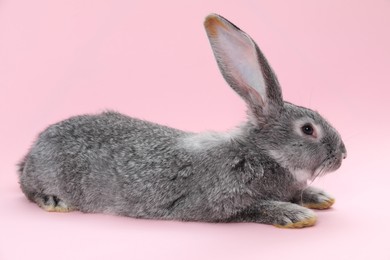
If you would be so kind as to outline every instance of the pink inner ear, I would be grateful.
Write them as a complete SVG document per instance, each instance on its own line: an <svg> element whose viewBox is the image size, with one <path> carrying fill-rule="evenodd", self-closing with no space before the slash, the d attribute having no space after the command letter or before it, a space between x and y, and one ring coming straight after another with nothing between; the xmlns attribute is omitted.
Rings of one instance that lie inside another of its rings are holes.
<svg viewBox="0 0 390 260"><path fill-rule="evenodd" d="M263 107L265 105L266 95L265 82L258 59L258 56L255 44L248 35L238 29L231 24L223 20L217 16L213 16L205 22L206 27L213 49L216 54L222 73L230 79L229 84L242 90L236 89L236 91L245 95L246 95L245 99L255 105Z"/></svg>
<svg viewBox="0 0 390 260"><path fill-rule="evenodd" d="M245 92L247 97L252 104L255 104L260 106L263 107L265 106L265 103L263 99L259 93L251 87L247 85L244 81L240 81L239 84L240 84L240 88Z"/></svg>
<svg viewBox="0 0 390 260"><path fill-rule="evenodd" d="M264 103L263 99L258 92L249 87L245 87L248 89L249 95L252 100L253 104L256 104L262 107L266 106L265 105L265 101Z"/></svg>

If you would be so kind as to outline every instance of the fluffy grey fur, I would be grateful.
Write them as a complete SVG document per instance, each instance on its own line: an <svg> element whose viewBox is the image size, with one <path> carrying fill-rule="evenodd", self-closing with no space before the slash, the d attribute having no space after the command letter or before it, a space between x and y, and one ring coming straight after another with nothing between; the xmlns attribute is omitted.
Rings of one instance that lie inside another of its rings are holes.
<svg viewBox="0 0 390 260"><path fill-rule="evenodd" d="M250 37L221 16L213 14L206 18L205 25L212 47L222 73L229 84L248 104L249 121L233 131L226 133L189 133L133 118L114 112L107 112L97 115L76 116L50 126L42 132L20 165L20 185L26 197L48 211L59 211L78 210L84 212L100 212L140 218L214 222L255 222L287 227L302 227L314 224L315 216L311 210L300 205L309 205L313 208L330 201L331 197L319 190L307 186L307 180L337 169L346 153L344 145L338 133L316 112L283 101L279 84L265 58ZM259 72L264 82L260 90L252 87L250 77ZM318 132L314 135L302 134L302 126L308 123ZM241 62L253 64L255 60L256 65L242 71ZM230 57L229 43L239 50ZM242 53L256 53L249 58ZM243 57L239 62L234 59L238 55ZM298 176L304 172L309 176Z"/></svg>

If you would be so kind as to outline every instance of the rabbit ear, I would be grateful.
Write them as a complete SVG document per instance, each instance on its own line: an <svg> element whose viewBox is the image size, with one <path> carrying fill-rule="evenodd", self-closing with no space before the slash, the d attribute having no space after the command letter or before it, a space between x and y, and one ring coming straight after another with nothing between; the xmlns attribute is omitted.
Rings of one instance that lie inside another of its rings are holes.
<svg viewBox="0 0 390 260"><path fill-rule="evenodd" d="M219 67L225 79L232 88L246 101L249 106L250 110L257 120L264 122L267 117L277 116L283 105L282 93L277 79L268 63L254 41L248 35L226 19L216 14L207 15L204 25L215 56Z"/></svg>

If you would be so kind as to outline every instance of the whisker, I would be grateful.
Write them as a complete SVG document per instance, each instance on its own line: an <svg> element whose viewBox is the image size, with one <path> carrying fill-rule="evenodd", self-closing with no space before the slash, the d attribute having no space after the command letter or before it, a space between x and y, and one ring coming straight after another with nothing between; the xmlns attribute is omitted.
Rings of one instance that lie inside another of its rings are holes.
<svg viewBox="0 0 390 260"><path fill-rule="evenodd" d="M321 176L324 171L326 165L327 159L325 159L321 165L320 168L316 174L315 172L314 179L313 177L312 182L314 182L317 178Z"/></svg>
<svg viewBox="0 0 390 260"><path fill-rule="evenodd" d="M313 178L311 178L309 185L308 185L303 189L301 190L300 197L300 203L302 206L303 202L303 193L306 189L310 188L309 187L315 180L322 171L323 171L324 167L324 166L321 165L321 167L319 171L318 172L317 174L315 171L315 174Z"/></svg>
<svg viewBox="0 0 390 260"><path fill-rule="evenodd" d="M310 179L310 183L303 189L301 190L300 197L300 203L303 204L303 193L317 178L322 176L326 174L325 169L327 165L327 163L330 157L326 157L321 163L319 168L314 172L314 176Z"/></svg>
<svg viewBox="0 0 390 260"><path fill-rule="evenodd" d="M348 135L343 135L343 139L346 143L347 142L351 140L356 140L356 138L364 136L368 134L370 130L359 130L361 131L356 131L346 134Z"/></svg>

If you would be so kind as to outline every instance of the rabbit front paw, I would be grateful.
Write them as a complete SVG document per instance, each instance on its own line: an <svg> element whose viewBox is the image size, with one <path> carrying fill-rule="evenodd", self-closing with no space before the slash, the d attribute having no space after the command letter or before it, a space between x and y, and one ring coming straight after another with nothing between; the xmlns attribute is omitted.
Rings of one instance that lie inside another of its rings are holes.
<svg viewBox="0 0 390 260"><path fill-rule="evenodd" d="M295 204L289 203L280 211L279 215L276 219L276 221L273 225L280 228L300 228L307 227L315 225L317 218L315 214L312 210L300 206Z"/></svg>
<svg viewBox="0 0 390 260"><path fill-rule="evenodd" d="M328 209L334 204L335 200L333 197L322 190L317 188L311 187L309 187L304 190L300 192L295 200L297 203L307 208L314 209Z"/></svg>

